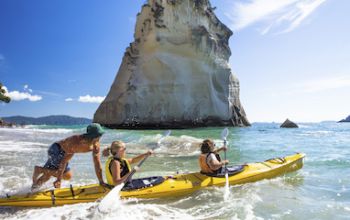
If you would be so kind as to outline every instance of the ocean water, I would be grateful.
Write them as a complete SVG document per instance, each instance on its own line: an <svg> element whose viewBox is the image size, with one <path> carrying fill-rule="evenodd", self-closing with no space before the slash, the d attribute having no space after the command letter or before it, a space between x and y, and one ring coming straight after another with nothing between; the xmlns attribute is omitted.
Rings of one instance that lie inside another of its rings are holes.
<svg viewBox="0 0 350 220"><path fill-rule="evenodd" d="M115 200L116 207L113 212L106 214L96 213L98 202L50 208L8 208L0 207L0 219L153 219L350 219L350 123L345 123L323 122L325 123L301 123L299 129L280 129L279 124L269 123L256 123L246 128L230 128L228 158L232 164L261 161L274 157L283 156L299 152L306 152L306 157L304 167L298 171L272 179L236 186L231 186L229 198L224 200L224 188L213 187L202 190L188 196L175 198L145 200L141 199ZM47 158L47 148L53 142L70 135L84 132L84 127L79 126L71 127L29 126L24 128L0 128L0 195L21 193L29 191L31 183L31 177L34 165L43 165ZM213 138L217 144L221 146L220 134L223 128L204 128L202 129L173 130L171 135L163 141L161 147L155 150L156 154L148 159L137 174L138 177L154 175L169 175L178 173L198 171L197 157L199 153L198 144L205 138ZM127 152L130 157L154 147L164 131L158 130L132 131L128 130L108 130L101 140L103 148L107 147L113 140L121 140L127 143ZM74 173L73 179L69 182L63 182L63 186L74 185L83 185L97 182L94 172L91 153L76 154L71 161L71 166ZM43 187L52 188L53 178Z"/></svg>

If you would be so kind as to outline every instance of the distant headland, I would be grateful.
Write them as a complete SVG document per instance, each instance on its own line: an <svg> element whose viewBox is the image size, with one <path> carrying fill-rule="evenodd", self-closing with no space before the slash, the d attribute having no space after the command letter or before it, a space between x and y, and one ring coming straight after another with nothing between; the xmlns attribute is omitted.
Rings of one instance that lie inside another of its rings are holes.
<svg viewBox="0 0 350 220"><path fill-rule="evenodd" d="M92 122L92 120L90 119L79 117L75 117L64 115L52 115L50 116L38 117L36 118L32 117L20 116L16 116L4 117L0 118L0 127L10 127L18 125L81 125L88 124Z"/></svg>
<svg viewBox="0 0 350 220"><path fill-rule="evenodd" d="M338 122L350 122L350 115L345 119L343 119Z"/></svg>

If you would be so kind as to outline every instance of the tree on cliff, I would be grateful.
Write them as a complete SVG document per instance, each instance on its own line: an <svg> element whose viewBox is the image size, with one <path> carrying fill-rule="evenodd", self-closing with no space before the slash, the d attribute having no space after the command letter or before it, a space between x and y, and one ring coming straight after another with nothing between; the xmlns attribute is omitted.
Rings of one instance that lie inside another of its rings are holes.
<svg viewBox="0 0 350 220"><path fill-rule="evenodd" d="M7 103L9 103L11 100L11 98L5 95L6 92L4 88L3 87L2 83L0 81L0 101Z"/></svg>

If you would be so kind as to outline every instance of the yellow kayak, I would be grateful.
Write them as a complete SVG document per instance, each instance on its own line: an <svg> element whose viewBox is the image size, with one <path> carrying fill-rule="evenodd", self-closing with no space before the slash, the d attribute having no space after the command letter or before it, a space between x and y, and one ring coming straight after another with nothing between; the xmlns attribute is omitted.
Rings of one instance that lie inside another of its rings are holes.
<svg viewBox="0 0 350 220"><path fill-rule="evenodd" d="M136 179L132 180L131 184L126 185L119 194L123 198L154 198L171 197L187 195L206 187L215 186L224 186L226 181L224 175L220 176L209 176L198 172L196 173L180 174L172 176L159 176ZM93 202L105 196L111 190L96 184L74 187L49 190L32 194L22 195L7 195L0 199L0 206L42 207L47 207L88 202ZM263 162L249 163L244 165L232 167L230 169L229 184L234 185L257 181L268 178L272 178L285 173L294 171L302 168L305 154L298 153L293 155L284 157L270 159Z"/></svg>

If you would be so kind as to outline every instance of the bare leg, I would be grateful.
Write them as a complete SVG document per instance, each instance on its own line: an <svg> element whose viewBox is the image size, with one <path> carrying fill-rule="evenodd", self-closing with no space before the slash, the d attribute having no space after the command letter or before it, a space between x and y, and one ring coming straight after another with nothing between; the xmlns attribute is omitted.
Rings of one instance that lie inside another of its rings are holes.
<svg viewBox="0 0 350 220"><path fill-rule="evenodd" d="M49 180L51 176L57 176L57 170L52 170L41 167L37 168L37 169L40 175L41 173L43 174L39 179L37 175L36 177L37 179L34 181L33 181L32 190L41 186L41 185ZM33 175L33 179L34 179L34 173ZM34 172L35 174L35 171Z"/></svg>
<svg viewBox="0 0 350 220"><path fill-rule="evenodd" d="M39 176L39 175L43 173L43 167L35 166L34 168L33 177L32 175L33 184L36 182Z"/></svg>
<svg viewBox="0 0 350 220"><path fill-rule="evenodd" d="M37 181L35 185L37 186L35 187L39 187L50 179L51 175L47 174L45 174L41 176Z"/></svg>

